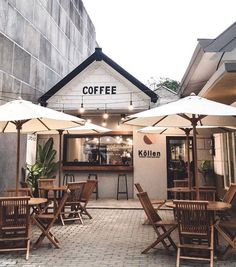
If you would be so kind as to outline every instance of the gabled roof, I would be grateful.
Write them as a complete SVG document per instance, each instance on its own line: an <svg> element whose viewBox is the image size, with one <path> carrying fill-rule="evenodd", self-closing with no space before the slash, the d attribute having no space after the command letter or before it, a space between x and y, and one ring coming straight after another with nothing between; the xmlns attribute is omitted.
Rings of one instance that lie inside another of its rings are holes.
<svg viewBox="0 0 236 267"><path fill-rule="evenodd" d="M111 59L103 53L101 48L95 48L95 52L71 72L55 85L47 92L38 99L39 103L46 105L48 99L51 97L74 78L81 72L85 69L92 63L95 61L103 61L124 77L144 93L150 97L151 98L151 102L156 103L158 98L158 97L155 92L154 92L142 83L139 81Z"/></svg>
<svg viewBox="0 0 236 267"><path fill-rule="evenodd" d="M217 37L214 39L198 39L200 45L204 51L205 52L229 52L233 50L236 46L236 22L235 22Z"/></svg>

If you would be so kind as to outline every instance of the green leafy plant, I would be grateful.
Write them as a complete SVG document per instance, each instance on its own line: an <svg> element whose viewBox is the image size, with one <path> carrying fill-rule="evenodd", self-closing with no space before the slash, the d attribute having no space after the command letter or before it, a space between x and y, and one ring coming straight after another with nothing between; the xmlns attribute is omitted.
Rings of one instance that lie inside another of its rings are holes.
<svg viewBox="0 0 236 267"><path fill-rule="evenodd" d="M59 161L55 162L56 151L53 147L53 138L49 138L45 144L43 145L38 144L37 149L37 155L36 162L32 165L26 164L26 168L28 172L27 178L27 182L31 187L34 194L35 195L37 195L37 179L40 178L45 178L52 177L58 169L59 165Z"/></svg>
<svg viewBox="0 0 236 267"><path fill-rule="evenodd" d="M201 162L200 167L200 171L205 174L206 174L212 171L211 162L209 160L205 160Z"/></svg>

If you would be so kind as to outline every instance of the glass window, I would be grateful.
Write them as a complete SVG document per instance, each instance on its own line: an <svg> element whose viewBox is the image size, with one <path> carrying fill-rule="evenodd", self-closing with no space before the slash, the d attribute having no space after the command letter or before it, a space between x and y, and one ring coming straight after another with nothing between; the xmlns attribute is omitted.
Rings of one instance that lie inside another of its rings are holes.
<svg viewBox="0 0 236 267"><path fill-rule="evenodd" d="M224 176L225 186L229 188L230 184L235 182L236 180L236 176L235 178L236 173L235 172L236 165L235 158L236 160L235 140L236 136L234 132L230 133L227 133L223 134L223 148L224 154L223 152L224 160Z"/></svg>
<svg viewBox="0 0 236 267"><path fill-rule="evenodd" d="M64 144L63 163L66 165L128 165L133 166L133 151L132 147L133 141L132 135L113 135L109 135L97 136L90 136L68 135L64 135Z"/></svg>

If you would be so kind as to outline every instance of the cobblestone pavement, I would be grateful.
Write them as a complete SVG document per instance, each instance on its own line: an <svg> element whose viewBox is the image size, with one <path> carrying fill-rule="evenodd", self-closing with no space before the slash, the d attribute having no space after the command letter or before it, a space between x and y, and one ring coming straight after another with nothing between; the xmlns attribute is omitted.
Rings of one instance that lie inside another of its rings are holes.
<svg viewBox="0 0 236 267"><path fill-rule="evenodd" d="M53 226L53 231L60 241L61 249L53 249L46 238L42 246L36 250L32 250L28 261L25 260L25 256L23 252L15 253L0 254L0 267L12 267L10 266L24 267L28 266L33 267L46 266L50 267L54 266L87 267L140 267L175 266L176 256L174 251L167 253L160 244L156 249L152 249L149 253L142 255L141 251L151 243L156 238L153 229L147 225L142 225L144 218L144 214L142 210L134 209L129 210L119 209L90 209L93 220L84 219L84 227L78 223L70 223L65 226L57 225ZM233 251L231 260L215 262L215 266L236 266L236 252ZM33 225L33 243L41 232ZM193 264L191 261L181 266L209 266L209 264ZM170 216L170 211L162 211L164 216ZM176 232L173 237L176 239Z"/></svg>

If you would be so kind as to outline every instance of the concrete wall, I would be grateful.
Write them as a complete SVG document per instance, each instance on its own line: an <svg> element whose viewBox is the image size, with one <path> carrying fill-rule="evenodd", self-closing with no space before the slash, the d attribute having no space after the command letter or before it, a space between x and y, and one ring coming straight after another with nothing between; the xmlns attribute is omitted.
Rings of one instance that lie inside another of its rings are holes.
<svg viewBox="0 0 236 267"><path fill-rule="evenodd" d="M3 104L20 96L24 99L37 102L38 97L50 89L56 83L77 66L93 52L96 46L96 36L95 29L85 9L81 0L1 0L0 5L0 104ZM1 149L0 152L0 168L1 172L0 177L0 189L3 184L3 177L9 178L15 177L15 140L8 136L0 136ZM25 165L25 154L22 153L22 165ZM22 152L26 150L26 143L22 143L24 148ZM8 160L5 162L4 156ZM11 160L11 165L9 162L9 157Z"/></svg>

